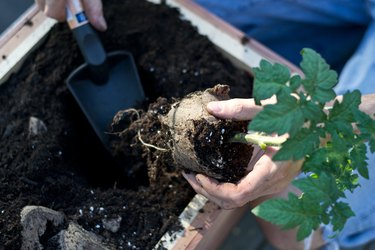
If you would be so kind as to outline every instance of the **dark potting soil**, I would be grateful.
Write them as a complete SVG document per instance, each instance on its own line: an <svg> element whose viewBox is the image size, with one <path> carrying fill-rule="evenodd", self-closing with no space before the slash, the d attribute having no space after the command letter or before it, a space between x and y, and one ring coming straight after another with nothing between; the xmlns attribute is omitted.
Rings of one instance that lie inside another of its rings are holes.
<svg viewBox="0 0 375 250"><path fill-rule="evenodd" d="M251 157L253 149L252 146L240 143L228 143L233 136L237 133L245 133L247 128L247 122L236 122L221 120L214 124L211 124L203 120L193 122L195 123L195 133L192 134L191 141L197 153L197 158L201 160L201 165L210 166L210 170L213 174L221 177L219 181L236 183L246 174L246 167Z"/></svg>
<svg viewBox="0 0 375 250"><path fill-rule="evenodd" d="M41 47L29 56L21 70L0 87L0 249L20 249L21 243L20 210L27 205L39 205L63 212L69 221L75 221L86 229L104 237L105 241L114 245L119 249L151 249L165 232L177 223L177 217L195 194L173 165L161 163L163 159L153 159L137 151L139 147L132 147L133 140L128 142L126 155L119 155L116 163L105 151L75 102L64 82L68 75L83 62L71 33L63 23L54 27ZM188 22L180 20L178 11L163 5L156 5L140 0L125 1L107 0L104 7L109 29L100 35L105 47L109 51L124 49L133 53L148 100L143 106L144 110L160 96L169 100L174 97L179 98L193 91L205 89L219 83L230 84L232 97L249 97L251 93L251 78L244 72L238 70L215 49L208 39L200 35ZM102 218L117 218L122 217L120 228L116 233L103 229ZM36 117L45 123L47 130L42 129L37 136L29 132L30 117ZM149 109L153 112L165 112L158 107L153 111L152 104ZM157 164L159 168L151 170L150 164Z"/></svg>

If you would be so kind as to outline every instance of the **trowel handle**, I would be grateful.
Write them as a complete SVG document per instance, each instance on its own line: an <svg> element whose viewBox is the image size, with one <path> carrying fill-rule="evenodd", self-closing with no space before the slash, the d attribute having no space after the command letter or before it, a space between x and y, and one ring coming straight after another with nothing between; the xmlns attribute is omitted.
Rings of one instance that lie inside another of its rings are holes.
<svg viewBox="0 0 375 250"><path fill-rule="evenodd" d="M66 10L67 22L74 35L75 38L79 46L81 52L85 60L89 67L92 80L99 83L103 83L107 81L109 75L107 62L106 53L98 36L94 29L90 26L88 19L85 14L80 0L67 0L66 5Z"/></svg>

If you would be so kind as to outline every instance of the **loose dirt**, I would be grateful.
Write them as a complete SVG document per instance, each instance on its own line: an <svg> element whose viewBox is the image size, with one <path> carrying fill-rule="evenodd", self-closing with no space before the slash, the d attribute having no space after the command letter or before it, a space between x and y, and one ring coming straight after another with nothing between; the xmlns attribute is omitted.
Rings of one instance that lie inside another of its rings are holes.
<svg viewBox="0 0 375 250"><path fill-rule="evenodd" d="M127 140L113 141L125 149L113 158L104 150L64 83L69 73L83 62L70 32L64 24L58 24L52 30L41 46L29 56L18 73L12 76L0 89L0 249L21 249L21 239L20 210L27 205L41 205L64 213L69 220L76 222L84 228L101 236L119 249L151 249L166 231L176 224L178 215L195 194L174 165L164 164L165 159L141 151L133 136ZM175 98L180 98L194 91L207 89L218 83L229 84L232 97L251 97L251 77L246 73L237 69L216 50L206 37L200 36L191 24L180 20L178 11L163 5L156 5L140 0L123 1L107 0L104 7L109 29L100 35L105 47L109 51L125 49L133 53L148 100L135 108L149 114L167 112L160 103L166 103ZM119 230L115 233L103 228L103 219L118 218L122 218ZM39 121L39 129L29 131L30 120L34 122ZM160 167L153 171L149 167L151 163ZM157 122L152 128L157 133L159 127ZM136 114L131 114L135 122Z"/></svg>

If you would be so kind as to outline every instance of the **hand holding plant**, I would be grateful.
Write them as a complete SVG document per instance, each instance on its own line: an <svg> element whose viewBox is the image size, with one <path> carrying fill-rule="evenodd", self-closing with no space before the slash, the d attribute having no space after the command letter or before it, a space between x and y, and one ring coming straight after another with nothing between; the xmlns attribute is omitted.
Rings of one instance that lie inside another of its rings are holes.
<svg viewBox="0 0 375 250"><path fill-rule="evenodd" d="M214 179L201 174L184 174L185 177L196 191L225 209L230 209L242 206L247 203L261 197L278 193L285 189L300 171L302 161L291 161L275 162L271 160L277 149L273 147L268 147L265 151L255 145L252 157L248 165L248 174L237 183L227 183L219 182ZM219 118L225 119L242 120L250 120L262 109L255 105L254 99L232 99L218 102L210 102L207 107L208 111L213 115ZM274 103L274 100L268 100L263 103Z"/></svg>
<svg viewBox="0 0 375 250"><path fill-rule="evenodd" d="M331 224L336 232L342 230L346 222L354 213L345 201L345 193L359 187L358 180L359 176L369 179L366 159L367 144L371 152L375 152L375 122L371 117L359 109L362 96L358 90L348 92L338 99L333 89L337 83L337 75L319 54L310 49L303 49L301 53L303 58L300 66L305 76L291 75L287 67L277 63L273 64L262 59L259 68L254 68L254 91L255 103L259 107L253 107L253 101L246 102L237 100L227 101L225 107L208 110L216 116L228 119L249 119L248 134L236 134L233 141L255 143L265 150L265 154L256 161L251 172L236 184L218 183L199 174L195 179L191 176L186 177L196 190L225 208L232 208L264 195L274 194L285 188L297 173L300 167L305 176L292 182L302 194L289 193L288 198L269 199L252 210L258 216L285 229L297 228L297 241L307 237L322 224ZM276 97L276 104L263 103L271 97ZM282 135L288 135L287 140L279 140ZM276 152L274 146L281 146ZM330 106L325 105L330 102L334 104Z"/></svg>

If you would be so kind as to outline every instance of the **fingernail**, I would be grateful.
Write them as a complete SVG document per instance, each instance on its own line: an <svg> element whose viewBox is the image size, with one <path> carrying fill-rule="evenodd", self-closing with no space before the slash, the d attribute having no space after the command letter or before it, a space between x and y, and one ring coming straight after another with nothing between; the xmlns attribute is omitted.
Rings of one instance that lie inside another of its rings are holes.
<svg viewBox="0 0 375 250"><path fill-rule="evenodd" d="M103 31L107 30L107 25L106 21L103 16L100 16L96 21L96 28L97 26L98 30Z"/></svg>
<svg viewBox="0 0 375 250"><path fill-rule="evenodd" d="M100 18L100 22L103 29L106 30L107 30L107 24L105 19L102 15Z"/></svg>
<svg viewBox="0 0 375 250"><path fill-rule="evenodd" d="M211 113L220 113L222 109L222 106L220 102L216 101L211 101L213 102L209 102L207 105L207 110Z"/></svg>
<svg viewBox="0 0 375 250"><path fill-rule="evenodd" d="M187 178L186 174L183 170L183 172L181 172L184 178Z"/></svg>
<svg viewBox="0 0 375 250"><path fill-rule="evenodd" d="M196 181L201 185L202 185L201 181L197 175L196 177Z"/></svg>

